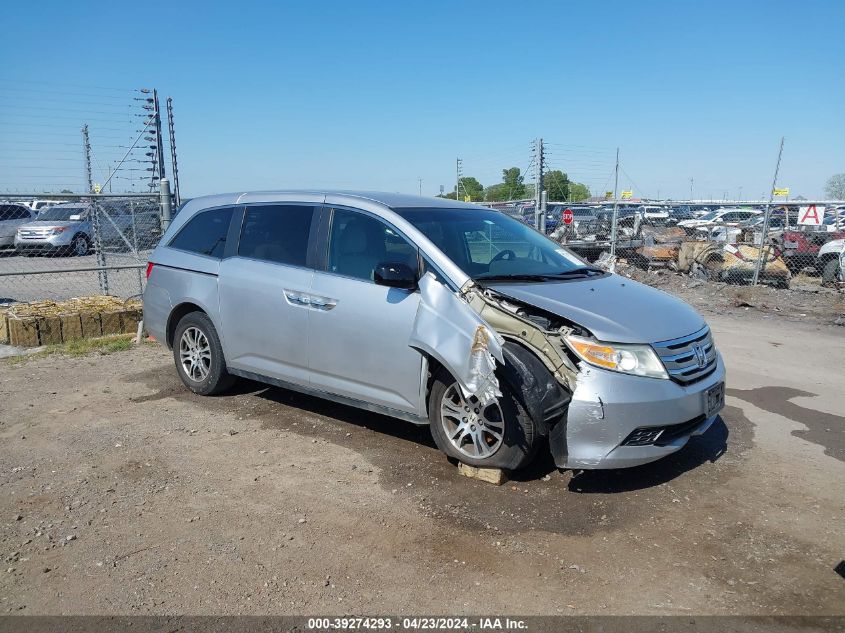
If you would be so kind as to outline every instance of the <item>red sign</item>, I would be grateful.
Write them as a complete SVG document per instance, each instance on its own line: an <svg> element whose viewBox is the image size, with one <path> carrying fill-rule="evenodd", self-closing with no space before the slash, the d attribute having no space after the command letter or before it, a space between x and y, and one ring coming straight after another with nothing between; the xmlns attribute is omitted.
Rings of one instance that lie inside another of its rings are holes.
<svg viewBox="0 0 845 633"><path fill-rule="evenodd" d="M566 225L570 225L573 221L573 214L572 210L567 208L562 213L562 220Z"/></svg>

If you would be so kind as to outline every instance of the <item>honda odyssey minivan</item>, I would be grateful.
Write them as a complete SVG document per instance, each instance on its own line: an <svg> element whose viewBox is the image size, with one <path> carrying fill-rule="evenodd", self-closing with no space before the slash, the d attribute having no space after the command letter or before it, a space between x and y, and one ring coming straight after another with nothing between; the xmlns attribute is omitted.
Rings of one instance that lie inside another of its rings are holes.
<svg viewBox="0 0 845 633"><path fill-rule="evenodd" d="M143 321L149 334L172 349L178 375L189 390L206 396L223 392L240 376L429 426L436 444L446 455L474 466L517 469L527 464L541 446L549 448L558 467L580 469L629 467L653 461L681 449L692 436L706 432L724 405L725 368L706 322L694 309L673 296L590 265L527 225L494 210L444 199L381 193L330 191L232 193L192 199L176 217L148 261Z"/></svg>

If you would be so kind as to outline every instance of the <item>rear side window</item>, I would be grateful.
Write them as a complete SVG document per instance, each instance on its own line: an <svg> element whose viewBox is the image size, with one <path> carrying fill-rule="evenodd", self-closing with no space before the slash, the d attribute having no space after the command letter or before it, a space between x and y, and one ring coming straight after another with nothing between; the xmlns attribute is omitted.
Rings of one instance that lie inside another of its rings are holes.
<svg viewBox="0 0 845 633"><path fill-rule="evenodd" d="M227 207L199 213L188 222L170 242L169 247L221 259L222 257L233 211L232 207Z"/></svg>
<svg viewBox="0 0 845 633"><path fill-rule="evenodd" d="M29 219L31 216L28 209L15 205L4 205L0 207L0 221L9 220L14 220Z"/></svg>
<svg viewBox="0 0 845 633"><path fill-rule="evenodd" d="M252 207L247 207L241 233L238 249L238 255L246 257L276 263L306 267L309 236L314 210L313 206L283 205L263 205Z"/></svg>

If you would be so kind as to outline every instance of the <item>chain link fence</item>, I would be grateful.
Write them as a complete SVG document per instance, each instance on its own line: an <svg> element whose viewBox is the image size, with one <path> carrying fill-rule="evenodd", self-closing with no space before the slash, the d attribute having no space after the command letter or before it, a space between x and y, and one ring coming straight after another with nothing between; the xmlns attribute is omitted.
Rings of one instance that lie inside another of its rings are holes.
<svg viewBox="0 0 845 633"><path fill-rule="evenodd" d="M551 237L589 260L609 267L618 263L646 270L665 269L701 280L738 285L764 285L785 290L795 284L837 288L845 281L840 263L845 235L845 205L817 206L818 225L799 224L799 217L807 215L807 207L792 206L754 207L724 207L691 210L688 205L681 207L642 205L618 210L614 232L612 210L605 207L577 207L568 209L571 221L568 225L555 216L546 219L552 227Z"/></svg>
<svg viewBox="0 0 845 633"><path fill-rule="evenodd" d="M60 300L98 295L126 298L140 295L144 289L146 260L162 235L160 197L156 194L71 196L51 200L40 206L38 195L30 199L20 198L0 202L0 304L45 300Z"/></svg>

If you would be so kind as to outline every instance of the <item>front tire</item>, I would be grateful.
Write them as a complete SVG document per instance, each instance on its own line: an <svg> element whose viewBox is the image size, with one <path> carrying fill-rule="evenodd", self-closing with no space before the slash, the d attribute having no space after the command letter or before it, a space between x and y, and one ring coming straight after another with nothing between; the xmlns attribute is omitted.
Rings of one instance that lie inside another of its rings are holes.
<svg viewBox="0 0 845 633"><path fill-rule="evenodd" d="M72 240L69 250L69 255L80 257L88 255L90 251L90 243L86 235L78 234Z"/></svg>
<svg viewBox="0 0 845 633"><path fill-rule="evenodd" d="M200 395L214 395L229 389L236 379L227 372L222 349L217 333L209 317L201 312L193 312L184 316L177 325L173 341L173 351L174 359L180 379L191 391Z"/></svg>
<svg viewBox="0 0 845 633"><path fill-rule="evenodd" d="M508 384L500 380L500 388L504 396L482 408L475 397L465 398L457 382L446 371L440 371L435 378L429 396L429 417L432 436L439 449L450 457L472 466L488 468L497 468L510 471L522 468L530 462L536 452L537 438L533 421L514 396Z"/></svg>

